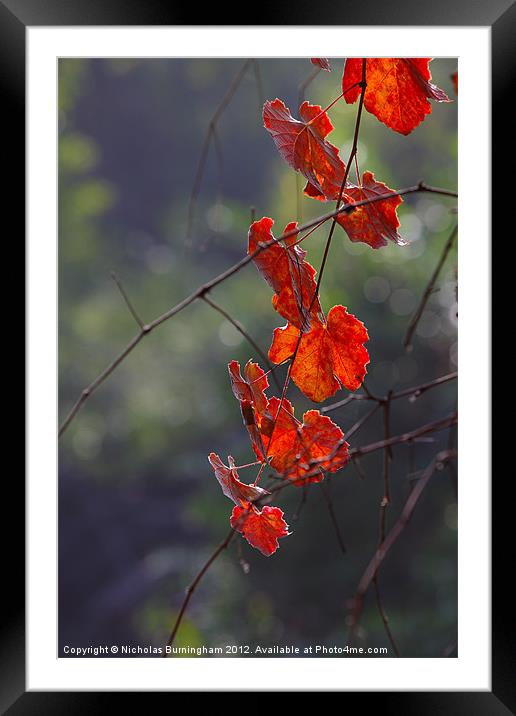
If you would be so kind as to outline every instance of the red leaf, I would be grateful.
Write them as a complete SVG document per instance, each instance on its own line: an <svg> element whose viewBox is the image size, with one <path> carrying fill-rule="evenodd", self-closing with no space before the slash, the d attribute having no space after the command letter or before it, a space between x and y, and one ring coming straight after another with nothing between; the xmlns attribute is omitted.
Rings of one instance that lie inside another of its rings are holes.
<svg viewBox="0 0 516 716"><path fill-rule="evenodd" d="M246 401L252 404L258 413L264 412L268 401L265 392L269 385L267 377L261 367L256 363L250 360L245 364L244 371L245 378L241 376L239 361L233 360L228 365L232 388L235 397L240 401Z"/></svg>
<svg viewBox="0 0 516 716"><path fill-rule="evenodd" d="M243 507L235 506L230 519L231 526L242 534L248 542L266 556L272 555L278 549L278 539L289 535L288 526L284 519L282 510L276 507L265 506L260 512L252 504Z"/></svg>
<svg viewBox="0 0 516 716"><path fill-rule="evenodd" d="M444 92L430 82L431 78L429 67L430 58L367 58L366 63L366 87L364 101L364 107L388 127L404 135L408 134L425 119L432 110L429 99L439 102L449 102L450 100ZM362 58L346 60L342 82L343 91L362 80ZM357 86L345 93L344 97L347 103L354 103L360 95L362 89Z"/></svg>
<svg viewBox="0 0 516 716"><path fill-rule="evenodd" d="M245 378L241 374L239 363L235 359L228 364L231 385L234 395L239 400L244 424L248 431L254 451L259 460L266 458L260 430L260 425L268 404L268 400L264 392L268 385L268 380L264 372L256 362L248 361L244 369Z"/></svg>
<svg viewBox="0 0 516 716"><path fill-rule="evenodd" d="M455 92L458 96L458 73L456 70L451 76L451 77L455 91Z"/></svg>
<svg viewBox="0 0 516 716"><path fill-rule="evenodd" d="M327 71L331 71L331 67L328 59L326 58L311 58L311 63L314 65L318 66L322 69Z"/></svg>
<svg viewBox="0 0 516 716"><path fill-rule="evenodd" d="M293 245L296 240L296 234L286 240L286 246L277 243L260 252L253 260L263 277L275 292L272 301L275 310L300 329L307 330L310 324L310 314L323 314L318 298L314 299L316 294L315 269L305 260L306 252L298 246ZM251 225L248 236L248 254L254 253L260 243L268 243L274 239L271 230L274 221L266 216ZM287 233L297 228L297 223L289 223L283 233Z"/></svg>
<svg viewBox="0 0 516 716"><path fill-rule="evenodd" d="M302 334L290 374L294 382L307 397L316 402L320 402L331 396L342 386L354 392L360 386L366 373L366 366L369 362L369 355L363 344L368 340L368 334L364 324L347 311L345 307L339 305L333 307L328 314L326 325L315 320L309 332ZM273 363L278 364L294 355L301 331L289 323L285 327L275 329L272 344L269 351L269 358Z"/></svg>
<svg viewBox="0 0 516 716"><path fill-rule="evenodd" d="M310 186L305 191L311 192L309 196L337 197L344 177L345 166L339 156L337 148L324 138L332 131L333 126L326 112L322 112L320 106L305 102L298 108L302 121L294 119L289 110L280 99L265 102L263 110L264 125L271 135L281 156L291 167L305 176Z"/></svg>
<svg viewBox="0 0 516 716"><path fill-rule="evenodd" d="M323 472L335 472L343 467L348 461L348 444L344 439L344 433L329 417L321 415L316 409L304 413L302 423L295 418L292 406L288 400L284 399L282 404L279 398L273 397L269 402L269 412L276 419L271 438L263 437L272 466L282 476L296 481L296 485L302 485L311 482L320 482L324 476ZM299 480L305 475L310 475L304 480Z"/></svg>
<svg viewBox="0 0 516 716"><path fill-rule="evenodd" d="M231 456L228 456L229 467L224 464L218 455L213 452L209 454L208 459L215 473L215 475L222 489L223 494L231 500L237 505L241 505L252 501L271 493L255 485L248 485L240 481L234 460Z"/></svg>
<svg viewBox="0 0 516 716"><path fill-rule="evenodd" d="M349 213L343 212L337 216L337 221L345 230L352 242L363 242L375 249L387 245L387 238L398 245L407 244L398 233L397 229L400 224L397 214L397 208L403 201L399 195L385 200L358 207ZM345 202L358 202L394 192L383 183L376 181L372 172L367 171L363 174L361 187L353 186L347 187L343 198Z"/></svg>
<svg viewBox="0 0 516 716"><path fill-rule="evenodd" d="M303 423L295 418L293 406L286 398L281 402L278 397L266 398L264 391L267 386L267 380L261 368L255 363L248 362L244 370L246 380L241 376L239 364L234 360L228 366L234 394L251 411L253 430L249 432L255 452L260 460L270 458L272 467L285 477L296 480L309 472L313 473L317 467L325 471L335 472L347 462L347 443L339 444L343 437L343 432L328 417L320 415L319 411L310 411L304 414ZM306 480L316 482L322 480L322 475L317 473ZM256 382L248 384L253 375ZM223 467L225 471L233 467L230 463L230 468ZM354 317L347 315L358 323Z"/></svg>

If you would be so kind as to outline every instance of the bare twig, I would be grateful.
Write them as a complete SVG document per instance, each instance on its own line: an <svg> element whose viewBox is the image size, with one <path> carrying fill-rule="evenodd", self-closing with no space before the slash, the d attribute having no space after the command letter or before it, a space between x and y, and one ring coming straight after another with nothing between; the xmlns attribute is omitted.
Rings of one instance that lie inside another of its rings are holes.
<svg viewBox="0 0 516 716"><path fill-rule="evenodd" d="M317 67L312 71L311 71L303 81L299 84L298 89L298 107L302 104L305 98L305 93L308 87L315 79L321 71L319 67Z"/></svg>
<svg viewBox="0 0 516 716"><path fill-rule="evenodd" d="M379 531L378 548L385 541L386 518L386 513L387 509L390 504L390 493L389 476L390 462L392 458L392 452L390 444L384 447L383 479L384 485L384 493L380 504ZM382 601L377 570L373 578L377 607L388 638L395 655L399 657L399 650L393 635L385 609ZM390 437L390 409L391 393L389 393L386 400L382 402L384 425L384 438L387 442Z"/></svg>
<svg viewBox="0 0 516 716"><path fill-rule="evenodd" d="M211 118L208 124L208 128L205 135L189 201L187 222L186 239L187 244L191 244L191 234L196 206L206 163L211 142L215 137L215 133L218 120L228 105L239 86L252 61L248 58L244 63L231 83L226 93Z"/></svg>
<svg viewBox="0 0 516 716"><path fill-rule="evenodd" d="M139 327L143 330L143 323L131 302L121 282L113 270L111 276L118 288L129 310Z"/></svg>
<svg viewBox="0 0 516 716"><path fill-rule="evenodd" d="M267 356L245 329L241 323L235 319L224 309L212 300L206 293L201 299L222 315L227 321L231 323L240 334L248 341L251 346L258 354L262 360L267 366L279 390L281 390L281 386L273 367L270 362Z"/></svg>
<svg viewBox="0 0 516 716"><path fill-rule="evenodd" d="M456 452L443 451L436 456L428 466L408 497L403 508L400 516L382 543L377 549L365 570L360 580L354 597L349 636L349 643L351 643L361 615L365 595L378 570L380 565L408 523L423 491L438 466L446 463Z"/></svg>
<svg viewBox="0 0 516 716"><path fill-rule="evenodd" d="M406 332L403 344L406 349L410 348L413 335L430 296L434 289L435 284L442 268L451 249L455 240L457 233L457 226L455 226L444 246L436 267L427 285L420 302L414 314L411 319Z"/></svg>
<svg viewBox="0 0 516 716"><path fill-rule="evenodd" d="M367 477L366 476L364 472L360 462L360 457L356 456L351 459L351 463L352 463L360 479L363 480Z"/></svg>
<svg viewBox="0 0 516 716"><path fill-rule="evenodd" d="M259 109L261 112L264 102L264 96L260 65L258 59L254 58L252 61L256 84L258 97Z"/></svg>
<svg viewBox="0 0 516 716"><path fill-rule="evenodd" d="M412 441L422 436L448 428L457 423L457 413L452 413L447 417L427 424L414 430L392 437L387 440L383 440L350 450L350 457L361 456L384 448L386 445L391 446Z"/></svg>
<svg viewBox="0 0 516 716"><path fill-rule="evenodd" d="M224 540L220 544L205 563L193 581L187 589L186 594L177 617L171 633L167 641L167 646L170 647L173 643L191 598L200 581L213 563L217 558L228 546L235 534L235 530L232 528ZM167 657L166 649L162 656Z"/></svg>
<svg viewBox="0 0 516 716"><path fill-rule="evenodd" d="M304 484L301 487L302 494L301 499L293 515L292 520L294 522L299 520L302 511L307 502L308 490L308 485Z"/></svg>
<svg viewBox="0 0 516 716"><path fill-rule="evenodd" d="M376 403L372 409L363 416L355 423L354 423L350 429L346 431L345 436L347 442L379 409L380 405Z"/></svg>
<svg viewBox="0 0 516 716"><path fill-rule="evenodd" d="M390 395L390 401L409 396L416 398L420 397L424 393L428 390L456 379L458 375L456 371L430 381L408 388L395 392ZM381 402L385 399L370 395L370 393L365 395L361 393L352 393L343 400L333 404L331 404L320 409L322 413L330 412L343 407L354 401L368 400Z"/></svg>
<svg viewBox="0 0 516 716"><path fill-rule="evenodd" d="M327 486L325 482L321 482L320 485L322 494L326 503L328 511L335 533L338 544L342 553L345 555L347 551L345 545L341 532L339 523L334 510L333 502L329 493L329 481Z"/></svg>

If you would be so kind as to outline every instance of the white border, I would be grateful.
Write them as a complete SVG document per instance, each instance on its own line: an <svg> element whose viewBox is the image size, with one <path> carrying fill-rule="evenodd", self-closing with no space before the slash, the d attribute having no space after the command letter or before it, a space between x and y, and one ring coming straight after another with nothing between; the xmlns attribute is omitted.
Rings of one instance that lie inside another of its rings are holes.
<svg viewBox="0 0 516 716"><path fill-rule="evenodd" d="M57 105L56 60L59 56L191 57L196 56L263 56L264 48L274 50L273 56L330 56L459 56L460 76L459 129L460 239L459 243L460 303L459 405L461 412L459 427L459 658L451 659L385 659L377 658L315 659L267 659L266 689L412 690L490 690L490 404L489 400L490 232L490 28L356 28L296 27L28 28L28 314L29 320L28 389L28 585L27 690L78 690L257 689L256 659L232 659L230 669L223 659L57 659L56 632L56 404L56 260L56 109Z"/></svg>

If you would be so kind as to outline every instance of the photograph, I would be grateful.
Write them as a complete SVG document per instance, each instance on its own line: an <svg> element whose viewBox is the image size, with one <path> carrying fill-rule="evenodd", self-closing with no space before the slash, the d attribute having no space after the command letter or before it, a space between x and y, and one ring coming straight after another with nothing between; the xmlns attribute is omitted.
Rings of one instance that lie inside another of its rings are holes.
<svg viewBox="0 0 516 716"><path fill-rule="evenodd" d="M472 238L460 232L458 201L458 123L460 59L456 57L59 57L57 64L57 146L58 413L58 658L184 658L458 659L458 589L458 408L459 242Z"/></svg>

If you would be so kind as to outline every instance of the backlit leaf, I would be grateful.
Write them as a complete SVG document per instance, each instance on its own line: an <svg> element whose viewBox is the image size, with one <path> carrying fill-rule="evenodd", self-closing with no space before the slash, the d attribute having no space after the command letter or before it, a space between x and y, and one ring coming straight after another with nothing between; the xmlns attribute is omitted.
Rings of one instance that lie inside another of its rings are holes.
<svg viewBox="0 0 516 716"><path fill-rule="evenodd" d="M366 87L364 101L364 108L374 115L387 126L397 132L406 135L419 125L432 110L429 99L439 102L449 102L447 95L439 88L430 82L431 76L429 65L431 58L367 58L366 63ZM342 82L343 91L362 80L362 58L350 58L346 60ZM360 87L354 87L344 95L346 103L355 103L362 91Z"/></svg>
<svg viewBox="0 0 516 716"><path fill-rule="evenodd" d="M368 340L368 334L364 324L347 311L343 305L333 306L328 315L326 323L314 321L310 330L306 333L301 334L299 345L291 370L292 380L307 397L316 402L320 402L331 396L342 386L354 392L360 386L366 373L366 366L369 362L369 355L363 344ZM289 323L285 327L275 329L272 344L269 351L269 358L276 365L294 356L300 335L299 329Z"/></svg>
<svg viewBox="0 0 516 716"><path fill-rule="evenodd" d="M233 457L228 455L228 459L229 467L224 464L218 455L212 452L208 457L209 462L222 489L223 494L231 500L237 505L241 505L269 494L267 491L255 485L248 485L240 481Z"/></svg>
<svg viewBox="0 0 516 716"><path fill-rule="evenodd" d="M325 139L332 130L333 126L326 112L322 112L320 106L305 102L299 107L300 121L292 117L290 111L280 99L265 102L263 110L264 125L271 135L280 154L291 167L305 176L310 186L305 190L311 196L332 197L338 195L344 177L345 167L335 146Z"/></svg>
<svg viewBox="0 0 516 716"><path fill-rule="evenodd" d="M307 331L310 324L310 314L323 314L316 294L315 269L305 260L306 252L295 244L297 233L285 240L285 246L278 243L273 244L259 253L253 260L259 271L275 293L272 300L274 309L297 327ZM254 253L260 244L267 243L274 239L271 230L274 221L266 216L251 225L248 235L248 253ZM285 228L284 234L297 229L297 223L290 223Z"/></svg>
<svg viewBox="0 0 516 716"><path fill-rule="evenodd" d="M388 239L401 246L406 244L397 231L400 224L397 214L397 207L403 202L402 197L397 196L384 200L375 202L356 208L351 213L343 212L337 216L337 221L345 230L352 242L363 242L375 249L387 245ZM382 182L375 181L374 173L367 171L363 173L362 186L347 186L343 198L345 203L356 202L376 198L394 191Z"/></svg>
<svg viewBox="0 0 516 716"><path fill-rule="evenodd" d="M296 481L296 486L312 482L318 482L323 479L325 471L334 472L342 468L348 461L348 444L344 439L344 432L327 416L323 416L318 410L311 410L304 413L302 423L295 418L292 406L288 400L284 399L282 404L280 398L274 397L269 401L269 411L276 419L270 438L264 435L263 439L273 468L284 477ZM306 480L300 479L307 475Z"/></svg>
<svg viewBox="0 0 516 716"><path fill-rule="evenodd" d="M288 526L283 517L283 511L277 507L266 506L260 511L251 505L240 507L235 505L230 520L231 526L242 534L248 542L266 556L272 555L278 548L278 539L289 535Z"/></svg>

